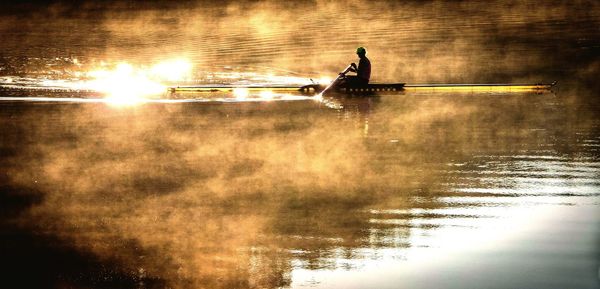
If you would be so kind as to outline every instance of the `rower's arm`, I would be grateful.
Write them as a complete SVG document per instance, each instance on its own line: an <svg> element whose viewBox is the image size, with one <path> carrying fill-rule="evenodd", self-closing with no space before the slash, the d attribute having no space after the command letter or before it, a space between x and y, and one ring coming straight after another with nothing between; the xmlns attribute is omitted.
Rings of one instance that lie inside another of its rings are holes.
<svg viewBox="0 0 600 289"><path fill-rule="evenodd" d="M351 63L348 70L352 72L357 72L357 67L355 63Z"/></svg>
<svg viewBox="0 0 600 289"><path fill-rule="evenodd" d="M352 65L356 65L353 63L350 65L342 72L339 74L345 74L350 71L351 72L356 72L356 71L355 67L354 69Z"/></svg>

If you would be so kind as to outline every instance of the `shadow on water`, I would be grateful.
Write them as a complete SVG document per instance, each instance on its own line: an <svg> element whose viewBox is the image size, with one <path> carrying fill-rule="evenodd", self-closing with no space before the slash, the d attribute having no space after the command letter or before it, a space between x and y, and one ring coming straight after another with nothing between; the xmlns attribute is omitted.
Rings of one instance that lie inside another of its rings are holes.
<svg viewBox="0 0 600 289"><path fill-rule="evenodd" d="M44 193L34 186L12 187L5 174L1 177L0 198L2 210L0 225L2 236L0 244L0 250L2 257L0 268L3 273L3 285L8 286L17 286L21 288L132 288L142 286L146 288L163 288L165 283L155 278L145 276L144 272L124 271L122 267L114 257L105 258L99 257L88 249L80 248L67 244L63 238L43 231L43 228L34 229L28 226L20 226L18 220L24 212L33 207L41 204L44 200ZM114 244L124 250L142 252L135 240L121 240L121 244Z"/></svg>
<svg viewBox="0 0 600 289"><path fill-rule="evenodd" d="M503 218L488 207L515 205L501 197L541 196L540 202L549 202L547 195L597 197L597 123L580 114L574 118L560 98L552 94L407 93L369 98L340 98L328 100L336 106L310 101L243 103L148 104L120 109L100 104L74 104L4 103L1 116L3 130L2 159L5 182L2 193L6 210L3 232L12 236L4 241L9 272L41 276L39 283L81 287L200 287L205 288L292 287L292 273L299 269L319 270L354 269L365 259L378 259L380 252L393 247L401 260L413 247L438 247L435 234L448 228L477 226L476 219ZM570 188L571 195L535 190L535 178L547 178L549 172L553 180L572 179L584 182ZM548 158L561 168L546 172L546 166L532 167L527 158L543 162ZM519 170L522 178L533 178L533 183L525 183L525 189L501 180L519 180ZM518 175L513 179L502 176L514 160L520 167L507 170ZM583 172L568 170L569 163L575 163ZM16 284L29 281L15 277ZM33 271L24 269L33 262ZM476 198L490 198L477 203Z"/></svg>

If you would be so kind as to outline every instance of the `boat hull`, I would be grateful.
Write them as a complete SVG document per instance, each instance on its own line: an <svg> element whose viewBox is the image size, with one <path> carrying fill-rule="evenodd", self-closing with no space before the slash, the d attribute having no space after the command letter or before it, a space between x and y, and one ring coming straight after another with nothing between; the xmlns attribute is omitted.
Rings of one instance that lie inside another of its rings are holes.
<svg viewBox="0 0 600 289"><path fill-rule="evenodd" d="M400 91L404 89L405 83L398 83L384 84L374 83L360 86L356 86L336 85L332 89L328 91L340 93L351 93L355 94L368 93L372 93L388 91ZM315 91L316 92L321 92L325 89L324 85L315 84L313 85L307 85L300 88L300 91L305 92Z"/></svg>
<svg viewBox="0 0 600 289"><path fill-rule="evenodd" d="M298 92L306 94L317 93L324 94L335 93L363 95L375 94L379 92L390 92L407 90L444 91L442 90L463 91L535 91L552 90L557 82L542 84L418 84L392 83L371 83L366 85L356 86L348 86L344 84L339 84L331 86L320 84L311 84L299 87L297 86L242 86L224 85L218 86L210 85L170 87L169 91L173 93L178 92L235 92L236 90L259 91L290 92Z"/></svg>

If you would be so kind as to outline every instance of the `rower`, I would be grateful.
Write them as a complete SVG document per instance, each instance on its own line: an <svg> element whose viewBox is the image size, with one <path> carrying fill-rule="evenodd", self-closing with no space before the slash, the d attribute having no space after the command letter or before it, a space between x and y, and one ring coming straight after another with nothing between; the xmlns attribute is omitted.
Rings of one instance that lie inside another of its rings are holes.
<svg viewBox="0 0 600 289"><path fill-rule="evenodd" d="M344 77L344 83L351 87L355 87L366 86L369 82L371 71L371 65L370 61L366 56L367 50L363 47L357 47L356 53L360 58L358 66L354 63L350 63L352 64L343 72L339 75ZM348 72L354 72L358 75L354 76L348 76L344 75Z"/></svg>

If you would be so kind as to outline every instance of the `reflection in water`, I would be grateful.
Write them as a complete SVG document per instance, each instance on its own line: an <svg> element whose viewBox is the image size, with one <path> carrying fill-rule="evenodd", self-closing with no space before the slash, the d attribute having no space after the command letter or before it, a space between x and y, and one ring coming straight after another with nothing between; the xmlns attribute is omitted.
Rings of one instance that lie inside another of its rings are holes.
<svg viewBox="0 0 600 289"><path fill-rule="evenodd" d="M117 264L115 273L102 273L92 270L91 276L106 274L114 281L118 271L146 285L215 288L338 286L346 272L368 272L372 266L397 269L397 274L407 274L434 253L450 256L458 250L466 250L516 234L507 229L528 218L532 209L552 205L586 206L598 203L598 166L593 144L599 141L593 131L597 124L579 123L559 114L550 120L545 112L559 108L554 95L434 94L405 94L364 98L331 99L337 110L314 101L213 103L153 103L121 110L95 104L43 104L4 103L1 118L5 131L2 146L7 192L31 192L24 195L9 193L9 198L38 199L3 228L19 228L44 236L59 238L61 243ZM87 283L76 275L60 274L47 282L65 282L79 287ZM553 138L564 126L579 127L574 138ZM567 276L556 284L568 282Z"/></svg>

